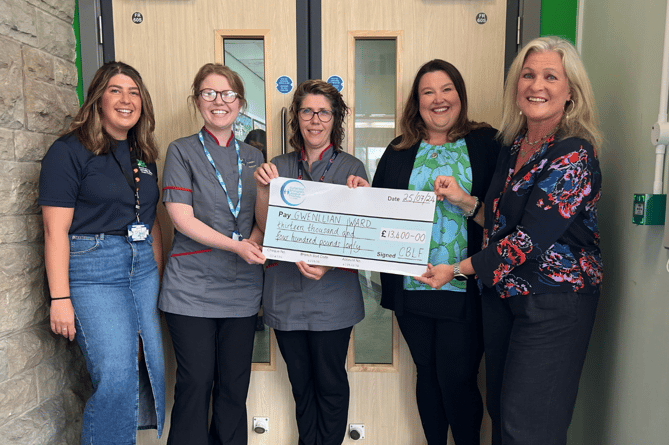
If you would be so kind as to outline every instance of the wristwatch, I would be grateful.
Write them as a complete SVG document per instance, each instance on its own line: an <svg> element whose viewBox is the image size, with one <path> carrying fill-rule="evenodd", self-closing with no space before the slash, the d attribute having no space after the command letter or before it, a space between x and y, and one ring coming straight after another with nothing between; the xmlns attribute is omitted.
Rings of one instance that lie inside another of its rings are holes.
<svg viewBox="0 0 669 445"><path fill-rule="evenodd" d="M460 263L458 262L453 265L454 279L460 281L465 281L469 278L465 274L461 273L460 268Z"/></svg>

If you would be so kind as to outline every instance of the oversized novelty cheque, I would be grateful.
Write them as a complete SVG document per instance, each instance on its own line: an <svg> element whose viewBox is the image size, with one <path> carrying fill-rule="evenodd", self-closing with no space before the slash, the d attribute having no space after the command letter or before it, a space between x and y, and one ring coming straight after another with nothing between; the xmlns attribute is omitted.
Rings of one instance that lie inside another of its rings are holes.
<svg viewBox="0 0 669 445"><path fill-rule="evenodd" d="M304 261L309 264L384 272L410 276L421 275L426 271L436 199L433 192L385 189L366 187L352 189L342 185L283 178L276 178L271 181L268 213L262 253L269 259L293 262Z"/></svg>

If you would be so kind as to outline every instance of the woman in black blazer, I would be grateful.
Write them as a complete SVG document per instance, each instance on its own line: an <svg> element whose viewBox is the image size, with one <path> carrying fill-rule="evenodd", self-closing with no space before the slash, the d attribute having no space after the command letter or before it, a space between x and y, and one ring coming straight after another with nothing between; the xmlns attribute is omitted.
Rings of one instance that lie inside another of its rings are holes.
<svg viewBox="0 0 669 445"><path fill-rule="evenodd" d="M452 264L480 250L482 238L482 215L481 206L495 168L499 145L494 139L496 131L487 124L474 122L467 118L467 99L464 81L458 70L450 63L437 59L422 65L416 76L399 125L403 134L391 142L380 161L372 185L376 187L417 190L433 190L434 180L441 171L457 178L458 183L479 199L474 207L465 211L444 201L438 201L435 213L429 261L433 264L443 263ZM483 406L477 383L477 375L483 351L479 291L474 277L457 283L453 282L435 290L409 277L381 273L382 291L381 305L394 311L417 368L417 403L428 445L446 444L449 425L457 445L479 445Z"/></svg>

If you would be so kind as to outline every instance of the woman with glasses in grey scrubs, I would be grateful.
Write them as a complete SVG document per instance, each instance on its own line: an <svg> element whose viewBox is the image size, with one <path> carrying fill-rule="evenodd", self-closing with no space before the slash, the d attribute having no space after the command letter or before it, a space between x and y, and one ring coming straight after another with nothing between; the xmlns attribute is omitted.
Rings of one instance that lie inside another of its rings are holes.
<svg viewBox="0 0 669 445"><path fill-rule="evenodd" d="M349 388L345 362L352 327L364 318L363 299L356 271L308 264L303 261L295 263L272 261L266 267L263 301L265 323L275 330L278 345L286 362L295 402L300 445L340 445L345 437L349 399ZM272 178L283 177L345 185L350 175L361 177L366 186L366 174L362 162L342 150L343 122L348 109L340 93L331 85L321 80L310 80L298 85L290 109L291 145L295 151L277 157L257 170L255 175L258 187L256 213L260 227L264 230L268 206L269 184Z"/></svg>
<svg viewBox="0 0 669 445"><path fill-rule="evenodd" d="M198 133L172 142L168 148L163 177L163 200L175 227L175 234L164 276L158 307L164 312L173 343L177 362L175 397L168 444L216 444L239 445L247 443L246 400L250 376L256 317L260 306L263 278L262 264L266 261L259 246L262 236L254 221L256 190L253 172L263 161L262 153L256 148L235 139L232 126L240 110L246 104L243 84L238 74L223 65L208 63L199 70L192 85L191 103L203 117L204 125ZM208 412L212 397L212 419L208 430Z"/></svg>

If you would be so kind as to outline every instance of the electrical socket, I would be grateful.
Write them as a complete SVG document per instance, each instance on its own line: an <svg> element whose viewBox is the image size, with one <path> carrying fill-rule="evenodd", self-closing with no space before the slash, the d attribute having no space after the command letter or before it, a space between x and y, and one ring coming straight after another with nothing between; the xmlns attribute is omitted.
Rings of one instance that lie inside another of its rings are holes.
<svg viewBox="0 0 669 445"><path fill-rule="evenodd" d="M258 434L262 434L268 431L269 429L269 418L267 417L253 417L253 430Z"/></svg>

